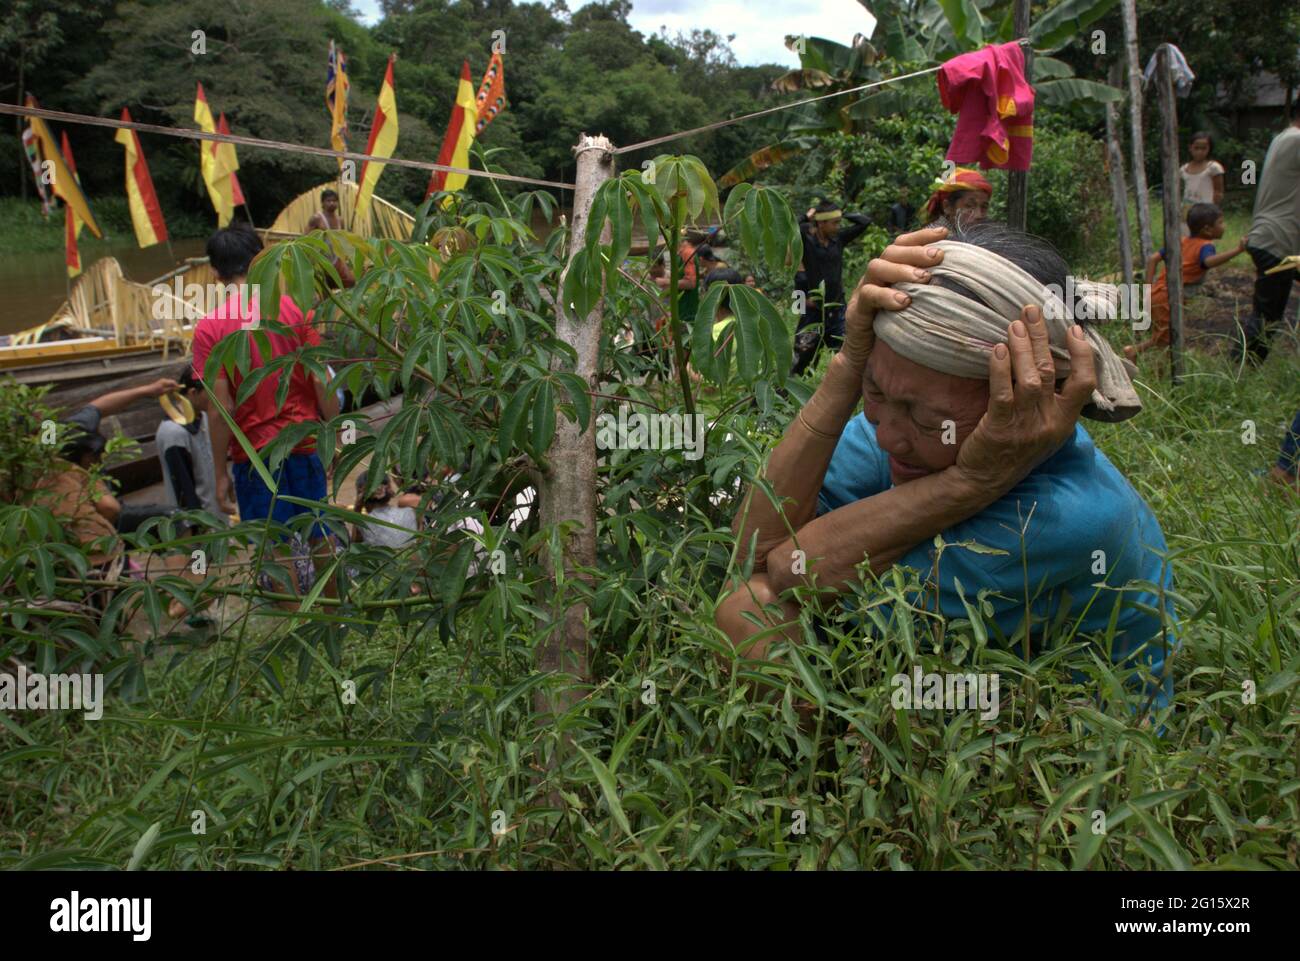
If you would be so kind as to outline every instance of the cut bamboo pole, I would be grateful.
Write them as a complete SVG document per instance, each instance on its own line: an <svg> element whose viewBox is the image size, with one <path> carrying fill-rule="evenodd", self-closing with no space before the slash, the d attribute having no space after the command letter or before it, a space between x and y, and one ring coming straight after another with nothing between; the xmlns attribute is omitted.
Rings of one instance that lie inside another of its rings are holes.
<svg viewBox="0 0 1300 961"><path fill-rule="evenodd" d="M1128 213L1128 195L1126 178L1124 170L1124 157L1120 140L1116 105L1108 102L1105 106L1106 141L1113 199L1115 208L1122 281L1126 286L1134 283L1134 271L1130 224ZM1110 68L1109 81L1112 86L1119 86L1121 67L1116 61Z"/></svg>
<svg viewBox="0 0 1300 961"><path fill-rule="evenodd" d="M562 542L562 569L557 569L550 552L543 552L549 575L554 582L586 580L596 563L596 477L595 412L585 428L563 416L557 418L556 430L540 473L540 520L545 527L556 529L565 524L571 529ZM537 712L555 721L581 698L582 688L590 679L586 603L576 602L557 612L559 622L544 634L535 652L538 670L557 674L575 681L552 688L539 688L533 700ZM614 174L613 145L605 136L581 134L575 149L577 165L569 261L581 246L595 193ZM557 303L556 335L576 351L576 361L570 370L593 392L596 388L598 354L603 320L603 301L599 301L587 315L579 317L565 304ZM568 368L568 363L556 358L553 369Z"/></svg>
<svg viewBox="0 0 1300 961"><path fill-rule="evenodd" d="M1153 251L1148 190L1145 168L1143 117L1142 69L1140 64L1137 28L1136 0L1122 0L1121 6L1125 41L1130 105L1131 145L1131 156L1142 259L1144 265ZM1152 278L1143 278L1149 284Z"/></svg>
<svg viewBox="0 0 1300 961"><path fill-rule="evenodd" d="M1183 332L1181 216L1177 111L1167 43L1158 47L1155 77L1161 113L1161 144L1163 191L1163 214L1165 261L1170 317L1170 346L1171 382L1176 385L1180 383L1182 372Z"/></svg>

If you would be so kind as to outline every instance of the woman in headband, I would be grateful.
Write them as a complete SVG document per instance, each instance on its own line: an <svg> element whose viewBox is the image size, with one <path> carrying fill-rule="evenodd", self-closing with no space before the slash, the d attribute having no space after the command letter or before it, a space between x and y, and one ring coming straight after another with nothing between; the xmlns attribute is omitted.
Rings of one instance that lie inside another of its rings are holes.
<svg viewBox="0 0 1300 961"><path fill-rule="evenodd" d="M1140 411L1126 367L1102 337L1073 323L1054 290L1063 289L1068 268L1049 244L1001 225L984 223L963 232L933 228L902 236L870 265L849 306L845 341L817 389L771 453L765 473L775 498L750 490L732 525L743 556L756 534L753 575L719 603L715 619L741 657L765 660L773 640L800 638L798 602L787 589L803 585L831 598L849 593L864 560L878 576L896 564L916 570L944 617L968 618L968 604L981 594L1002 637L1024 632L1038 644L1050 625L1068 623L1077 634L1106 633L1113 621L1115 661L1142 669L1156 708L1172 696L1166 654L1173 642L1172 581L1162 556L1167 550L1158 522L1146 504L1078 424L1079 415L1114 422ZM937 565L936 536L947 544Z"/></svg>
<svg viewBox="0 0 1300 961"><path fill-rule="evenodd" d="M837 349L843 337L846 299L842 278L844 248L866 231L872 221L866 215L854 213L846 215L832 201L823 201L802 216L800 226L803 244L803 260L795 288L804 291L803 312L797 326L793 374L800 375L814 360L822 344ZM849 220L849 225L841 226L843 219Z"/></svg>
<svg viewBox="0 0 1300 961"><path fill-rule="evenodd" d="M965 168L954 168L948 176L936 182L936 186L927 203L928 226L933 227L962 225L967 226L987 219L988 209L992 194L992 185L977 170Z"/></svg>

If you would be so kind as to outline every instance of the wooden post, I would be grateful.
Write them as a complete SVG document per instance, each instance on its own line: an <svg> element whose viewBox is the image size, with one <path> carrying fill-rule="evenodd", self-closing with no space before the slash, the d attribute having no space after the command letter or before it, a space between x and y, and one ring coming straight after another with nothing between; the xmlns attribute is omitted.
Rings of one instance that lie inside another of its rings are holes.
<svg viewBox="0 0 1300 961"><path fill-rule="evenodd" d="M1153 251L1148 190L1145 169L1145 157L1143 127L1142 67L1140 62L1137 31L1136 0L1121 0L1128 72L1132 147L1131 158L1133 168L1134 186L1142 260L1144 265ZM1143 278L1149 284L1152 278Z"/></svg>
<svg viewBox="0 0 1300 961"><path fill-rule="evenodd" d="M564 416L557 417L556 431L539 478L540 518L543 526L570 524L574 527L563 543L562 570L555 570L550 552L542 552L548 575L554 580L587 578L578 570L596 567L596 477L595 410L585 430ZM566 675L577 680L553 693L540 686L534 696L535 711L554 720L581 699L580 687L590 679L586 625L587 604L578 602L557 613L561 621L545 634L535 651L538 670ZM595 193L614 173L613 144L601 134L593 137L583 134L575 147L576 167L570 257L582 246ZM593 392L596 388L598 352L603 320L603 301L584 317L576 317L564 303L556 303L556 335L575 349L578 359L572 370ZM555 369L568 368L568 362L552 361Z"/></svg>
<svg viewBox="0 0 1300 961"><path fill-rule="evenodd" d="M1106 143L1118 238L1122 281L1127 286L1134 283L1134 271L1130 225L1127 206L1128 197L1124 165L1124 158L1119 136L1117 110L1115 104L1109 102L1104 105L1106 129ZM1112 86L1118 86L1121 71L1120 64L1116 60L1110 67L1109 81Z"/></svg>
<svg viewBox="0 0 1300 961"><path fill-rule="evenodd" d="M1012 228L1023 231L1027 229L1027 181L1028 171L1014 171L1009 171L1007 205L1007 222ZM1013 27L1016 37L1027 37L1030 25L1030 0L1016 0L1013 15ZM1033 49L1031 44L1023 45L1025 64L1025 76L1032 84Z"/></svg>
<svg viewBox="0 0 1300 961"><path fill-rule="evenodd" d="M1157 49L1157 61L1155 74L1162 122L1161 151L1162 160L1165 267L1167 280L1171 339L1170 345L1171 381L1176 385L1180 383L1182 371L1183 330L1182 319L1182 295L1181 216L1178 137L1176 103L1167 43Z"/></svg>

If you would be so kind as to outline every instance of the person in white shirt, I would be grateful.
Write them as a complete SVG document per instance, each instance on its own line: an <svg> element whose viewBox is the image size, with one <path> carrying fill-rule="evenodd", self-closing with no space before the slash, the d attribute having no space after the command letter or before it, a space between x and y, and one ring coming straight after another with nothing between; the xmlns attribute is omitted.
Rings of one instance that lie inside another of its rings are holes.
<svg viewBox="0 0 1300 961"><path fill-rule="evenodd" d="M1182 236L1189 236L1186 220L1187 213L1191 206L1198 203L1211 203L1221 208L1224 189L1224 167L1217 161L1212 159L1213 141L1209 133L1201 131L1194 134L1189 144L1189 150L1192 159L1180 167L1182 194Z"/></svg>
<svg viewBox="0 0 1300 961"><path fill-rule="evenodd" d="M181 394L194 409L195 417L190 424L181 424L165 418L156 430L155 441L169 503L186 510L205 510L221 522L227 518L216 497L216 477L211 445L208 415L208 398L200 381L187 363L179 378Z"/></svg>

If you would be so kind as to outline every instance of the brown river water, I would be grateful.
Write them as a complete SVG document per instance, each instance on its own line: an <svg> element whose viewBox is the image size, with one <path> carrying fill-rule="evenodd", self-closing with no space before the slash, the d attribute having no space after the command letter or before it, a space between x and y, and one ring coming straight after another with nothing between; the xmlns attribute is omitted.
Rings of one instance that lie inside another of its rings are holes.
<svg viewBox="0 0 1300 961"><path fill-rule="evenodd" d="M46 321L66 298L67 286L64 252L60 250L21 254L0 254L0 291L4 292L5 311L0 312L0 334L13 333ZM164 243L140 250L131 239L118 244L81 244L82 264L86 267L103 256L116 256L129 280L144 282L165 274L184 258L204 256L204 239L172 240L172 254Z"/></svg>
<svg viewBox="0 0 1300 961"><path fill-rule="evenodd" d="M67 296L67 282L63 250L21 254L0 254L0 288L7 309L0 313L0 336L23 330L48 320ZM170 251L164 243L140 250L129 237L108 244L81 242L82 265L88 267L103 256L113 256L118 259L127 278L142 283L166 274L186 258L205 256L205 238L173 240ZM531 226L541 239L546 237L555 226L542 216L540 209L534 208ZM571 215L570 209L562 208L556 212ZM640 222L634 237L641 238Z"/></svg>

